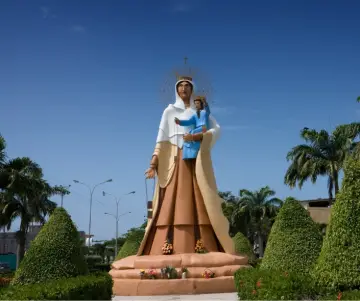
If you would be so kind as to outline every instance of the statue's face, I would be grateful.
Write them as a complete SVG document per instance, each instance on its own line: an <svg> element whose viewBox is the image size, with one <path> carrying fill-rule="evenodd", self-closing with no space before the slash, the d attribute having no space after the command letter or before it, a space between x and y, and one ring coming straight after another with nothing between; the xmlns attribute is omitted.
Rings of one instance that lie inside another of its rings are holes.
<svg viewBox="0 0 360 301"><path fill-rule="evenodd" d="M183 81L185 82L180 82L177 86L177 92L180 97L184 100L185 99L189 99L192 93L192 86L189 82Z"/></svg>
<svg viewBox="0 0 360 301"><path fill-rule="evenodd" d="M195 102L194 102L196 110L202 110L203 109L203 105L201 100L195 100Z"/></svg>

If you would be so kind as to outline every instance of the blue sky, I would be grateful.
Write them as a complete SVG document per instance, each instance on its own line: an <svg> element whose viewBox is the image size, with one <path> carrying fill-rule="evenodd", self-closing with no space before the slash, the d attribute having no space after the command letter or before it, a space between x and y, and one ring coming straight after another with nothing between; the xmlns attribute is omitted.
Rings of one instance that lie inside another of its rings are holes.
<svg viewBox="0 0 360 301"><path fill-rule="evenodd" d="M237 194L240 188L257 189L268 184L282 198L290 195L302 199L327 197L326 179L319 180L316 185L306 184L302 190L290 189L282 183L288 164L285 157L290 148L300 143L299 130L304 127L332 130L336 125L358 120L360 107L355 101L360 92L360 1L214 1L210 0L162 1L129 0L109 1L64 1L56 0L30 1L2 0L0 12L0 33L2 42L0 49L0 131L7 141L9 157L29 156L42 166L47 180L52 184L72 185L71 195L65 198L65 206L80 229L87 231L89 215L89 194L86 188L72 183L76 179L92 185L112 177L113 182L98 188L94 195L92 231L98 239L108 239L115 235L115 220L103 212L115 212L115 200L101 195L102 190L119 196L135 189L136 193L121 200L120 212L132 211L131 215L124 215L120 221L120 233L142 223L145 212L145 190L143 174L148 165L154 146L161 114L167 104L160 101L164 79L174 67L183 65L183 56L189 57L189 64L208 75L215 90L213 112L223 129L222 136L213 151L213 161L219 189Z"/></svg>

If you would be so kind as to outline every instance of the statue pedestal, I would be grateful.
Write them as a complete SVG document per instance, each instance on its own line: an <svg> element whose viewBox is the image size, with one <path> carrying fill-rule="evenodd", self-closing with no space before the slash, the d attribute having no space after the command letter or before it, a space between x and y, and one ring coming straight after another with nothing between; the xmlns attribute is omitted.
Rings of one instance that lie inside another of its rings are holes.
<svg viewBox="0 0 360 301"><path fill-rule="evenodd" d="M250 267L246 256L241 256L217 252L202 254L193 253L187 254L140 256L130 256L121 260L114 262L110 274L114 280L113 290L113 294L117 296L148 296L153 295L194 294L219 293L224 293L235 292L235 286L233 276L236 270L240 268ZM161 279L161 269L167 266L173 266L177 271L178 279ZM156 272L156 279L141 279L140 271L144 269L146 274L151 269ZM215 278L202 278L205 271L215 273ZM186 279L182 279L181 268L187 268Z"/></svg>

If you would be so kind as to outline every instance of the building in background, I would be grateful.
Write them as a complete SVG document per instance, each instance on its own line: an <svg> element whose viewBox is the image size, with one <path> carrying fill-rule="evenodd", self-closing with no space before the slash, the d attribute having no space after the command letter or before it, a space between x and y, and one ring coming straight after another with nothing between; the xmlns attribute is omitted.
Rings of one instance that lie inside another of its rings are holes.
<svg viewBox="0 0 360 301"><path fill-rule="evenodd" d="M318 199L308 200L300 201L300 202L306 210L307 210L314 221L321 224L328 224L330 219L331 205L329 199L326 199L320 198Z"/></svg>
<svg viewBox="0 0 360 301"><path fill-rule="evenodd" d="M16 254L17 252L17 247L16 232L8 232L3 229L0 233L0 254L12 254L10 253ZM29 230L26 236L26 240L25 251L29 248L31 241L35 239L36 236L40 231L42 227L41 225L32 224L34 225L30 225ZM79 231L80 237L81 240L85 242L85 232L83 231Z"/></svg>

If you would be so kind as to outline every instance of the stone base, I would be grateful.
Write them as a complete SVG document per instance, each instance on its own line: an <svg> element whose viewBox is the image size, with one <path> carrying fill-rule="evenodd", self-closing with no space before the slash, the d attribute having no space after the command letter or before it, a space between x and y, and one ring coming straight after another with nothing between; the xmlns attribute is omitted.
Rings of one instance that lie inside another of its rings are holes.
<svg viewBox="0 0 360 301"><path fill-rule="evenodd" d="M120 296L143 296L166 295L178 295L219 293L227 293L236 292L233 276L223 276L221 277L206 279L197 278L183 279L156 279L152 280L146 279L142 280L138 279L114 279L113 295Z"/></svg>
<svg viewBox="0 0 360 301"><path fill-rule="evenodd" d="M212 253L200 254L193 253L189 254L163 255L149 256L130 256L121 260L114 262L110 274L114 280L113 290L113 294L117 296L141 296L191 294L197 294L235 292L235 286L233 278L234 272L240 268L250 267L246 256L240 256L217 252L210 252ZM188 270L186 279L161 279L160 273L160 269L167 266L173 266L178 272L179 278L181 278L181 268L185 266ZM155 270L157 274L157 279L141 279L140 274L142 268L146 272L151 269ZM202 275L205 270L210 271L215 273L215 278L205 279Z"/></svg>

